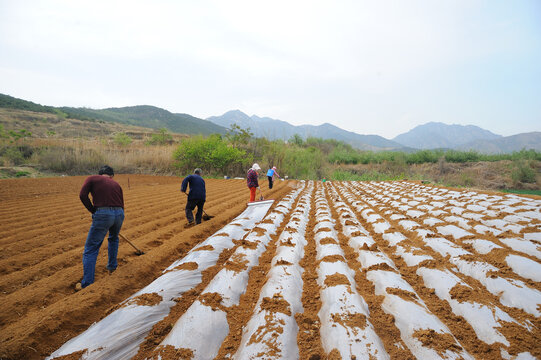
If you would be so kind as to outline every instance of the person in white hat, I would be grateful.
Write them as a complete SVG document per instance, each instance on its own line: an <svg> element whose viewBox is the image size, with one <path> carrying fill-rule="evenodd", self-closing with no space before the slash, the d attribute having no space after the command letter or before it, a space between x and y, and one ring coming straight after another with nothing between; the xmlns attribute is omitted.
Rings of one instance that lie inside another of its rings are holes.
<svg viewBox="0 0 541 360"><path fill-rule="evenodd" d="M260 188L259 187L258 180L258 173L261 169L259 165L255 162L249 170L248 169L247 178L247 186L249 187L250 191L250 200L248 201L252 202L255 201L256 193L256 189Z"/></svg>

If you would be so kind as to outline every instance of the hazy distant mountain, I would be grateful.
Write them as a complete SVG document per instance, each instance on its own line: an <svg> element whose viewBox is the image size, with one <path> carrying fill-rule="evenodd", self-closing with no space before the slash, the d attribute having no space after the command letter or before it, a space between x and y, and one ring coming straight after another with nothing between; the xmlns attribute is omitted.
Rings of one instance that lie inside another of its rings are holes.
<svg viewBox="0 0 541 360"><path fill-rule="evenodd" d="M525 149L541 150L541 132L533 132L504 137L475 126L450 125L433 122L418 126L413 129L390 140L376 135L362 135L347 131L328 123L317 126L309 125L295 126L283 121L254 115L250 117L239 110L230 111L221 116L216 116L203 120L187 114L176 114L157 107L145 105L97 110L88 108L57 107L45 106L0 93L0 108L10 108L30 111L51 113L83 120L99 120L153 128L166 128L175 133L208 135L214 133L224 133L234 123L245 129L249 128L258 137L287 140L298 133L302 138L315 137L344 141L356 148L364 150L404 150L442 148L462 150L474 150L484 153L508 153Z"/></svg>
<svg viewBox="0 0 541 360"><path fill-rule="evenodd" d="M308 137L316 137L326 139L334 139L346 142L356 148L366 150L403 150L404 146L392 141L377 135L361 135L344 130L331 124L326 123L318 126L308 125L294 126L284 121L273 119L267 117L249 116L238 110L232 110L220 116L214 116L206 119L228 129L232 124L236 124L243 128L250 128L256 137L265 137L272 140L277 139L288 140L296 134L300 135L304 140Z"/></svg>
<svg viewBox="0 0 541 360"><path fill-rule="evenodd" d="M154 128L166 128L173 132L188 134L199 134L208 135L214 133L225 133L226 129L209 121L197 118L187 114L175 114L163 109L157 107L145 105L128 107L103 109L99 110L86 108L78 108L62 107L61 110L73 116L77 116L85 118L90 118L112 122L117 122L132 125Z"/></svg>
<svg viewBox="0 0 541 360"><path fill-rule="evenodd" d="M523 149L527 150L532 149L537 151L541 151L541 132L531 132L527 133L523 133L511 136L503 137L493 140L478 140L461 145L456 149L463 150L475 150L482 153L509 153L515 151L519 151Z"/></svg>
<svg viewBox="0 0 541 360"><path fill-rule="evenodd" d="M470 125L465 126L461 125L449 125L437 122L430 122L425 124L420 125L405 133L397 136L392 140L405 146L421 149L450 148L456 148L462 145L478 140L494 140L503 137L476 126Z"/></svg>

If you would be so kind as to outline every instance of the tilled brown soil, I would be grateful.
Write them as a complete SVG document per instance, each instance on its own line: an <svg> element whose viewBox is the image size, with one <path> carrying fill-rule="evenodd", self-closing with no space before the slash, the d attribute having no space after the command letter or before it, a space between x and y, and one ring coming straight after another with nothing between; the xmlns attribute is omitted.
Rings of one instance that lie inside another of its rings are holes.
<svg viewBox="0 0 541 360"><path fill-rule="evenodd" d="M272 191L262 186L266 198L292 199L288 207L281 207L276 200L264 219L232 247L223 250L215 264L202 271L201 283L177 297L167 316L155 324L130 359L196 359L213 346L215 358L388 359L462 358L489 359L541 358L541 281L531 269L541 264L541 200L534 198L433 187L411 182L364 183L360 182L278 182ZM92 324L123 306L155 306L163 300L157 293L144 294L119 304L162 274L163 270L222 228L245 209L248 192L243 180L207 180L207 212L217 217L191 229L184 229L184 199L179 192L180 178L129 175L116 179L123 185L126 201L126 220L122 232L146 253L136 257L133 249L121 241L118 270L110 276L105 270L106 250L102 249L98 262L95 284L77 293L73 290L82 273L81 254L90 218L76 196L84 177L34 180L6 180L0 182L0 226L2 308L0 312L0 359L35 359L45 357ZM205 349L174 344L198 343L183 340L189 334L175 332L175 326L189 315L198 325L198 316L189 310L208 309L213 314L225 314L228 329L222 340L207 339ZM227 298L230 290L212 283L225 270L233 279L243 273L248 277L238 301ZM193 271L199 267L196 262L186 262L174 269ZM285 215L274 230L267 228L278 213ZM67 356L76 360L85 352L83 348ZM249 256L260 248L255 262ZM209 245L196 251L213 251ZM493 327L480 323L495 320Z"/></svg>
<svg viewBox="0 0 541 360"><path fill-rule="evenodd" d="M86 177L0 180L0 359L42 359L58 348L65 342L101 319L117 304L154 280L167 266L228 223L245 209L249 194L245 181L207 179L207 200L204 211L215 217L192 228L184 229L185 220L184 209L186 198L180 191L181 178L138 175L116 175L114 179L120 183L124 191L126 216L121 233L145 253L142 257L135 255L135 250L121 239L118 254L119 268L110 276L105 268L107 257L107 239L103 243L97 263L95 283L79 292L75 292L75 284L82 278L82 250L92 218L80 201L78 193ZM277 181L270 191L261 180L263 196L269 199L279 199L294 186L294 182Z"/></svg>

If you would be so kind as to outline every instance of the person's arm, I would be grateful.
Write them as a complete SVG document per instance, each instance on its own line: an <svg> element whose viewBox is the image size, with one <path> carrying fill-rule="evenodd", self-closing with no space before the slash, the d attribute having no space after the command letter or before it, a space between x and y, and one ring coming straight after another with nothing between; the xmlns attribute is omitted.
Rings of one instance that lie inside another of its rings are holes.
<svg viewBox="0 0 541 360"><path fill-rule="evenodd" d="M189 180L189 176L187 177L182 181L181 188L181 192L187 193L186 192Z"/></svg>
<svg viewBox="0 0 541 360"><path fill-rule="evenodd" d="M91 189L91 184L89 180L87 179L83 185L80 192L79 197L84 206L86 207L89 212L93 214L96 210L89 198L89 194Z"/></svg>
<svg viewBox="0 0 541 360"><path fill-rule="evenodd" d="M272 175L275 175L279 178L281 178L277 172L278 171L274 170L274 174Z"/></svg>

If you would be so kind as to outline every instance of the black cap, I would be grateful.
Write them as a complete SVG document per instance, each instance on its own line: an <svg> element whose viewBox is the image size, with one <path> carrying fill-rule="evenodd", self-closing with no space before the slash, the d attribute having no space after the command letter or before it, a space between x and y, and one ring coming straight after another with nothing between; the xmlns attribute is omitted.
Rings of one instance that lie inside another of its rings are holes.
<svg viewBox="0 0 541 360"><path fill-rule="evenodd" d="M114 169L107 165L104 165L99 171L99 175L107 175L114 176Z"/></svg>

